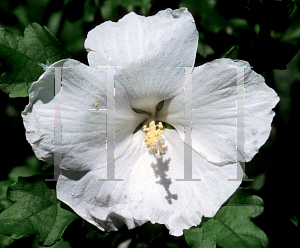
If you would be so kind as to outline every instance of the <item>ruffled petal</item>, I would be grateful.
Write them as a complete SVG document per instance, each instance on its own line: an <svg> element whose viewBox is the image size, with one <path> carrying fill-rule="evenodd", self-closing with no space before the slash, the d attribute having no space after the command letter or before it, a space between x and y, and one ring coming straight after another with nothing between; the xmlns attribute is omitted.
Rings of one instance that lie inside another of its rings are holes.
<svg viewBox="0 0 300 248"><path fill-rule="evenodd" d="M89 53L88 56L89 65L95 68L99 66L123 66L123 83L130 99L130 103L132 107L142 109L152 113L157 103L164 99L170 98L180 92L184 84L184 75L183 70L175 67L193 66L194 64L198 42L198 33L192 16L185 7L177 10L167 9L149 17L140 16L132 12L125 16L116 23L108 21L96 27L88 33L85 43L85 47ZM116 73L120 70L116 68Z"/></svg>
<svg viewBox="0 0 300 248"><path fill-rule="evenodd" d="M38 158L47 162L54 164L54 150L55 146L54 139L54 130L55 118L61 118L61 127L59 125L55 128L61 128L61 142L59 150L62 154L62 159L59 165L61 168L75 170L89 170L106 166L107 160L106 140L107 120L106 102L107 98L106 81L107 75L105 68L96 70L77 61L68 59L57 62L47 69L37 82L33 83L29 92L29 102L22 114L26 131L26 137ZM115 90L115 144L114 157L116 158L122 155L126 150L130 143L134 129L140 124L145 116L134 113L130 107L127 95L122 86L116 83ZM54 96L54 83L55 71L52 67L70 67L62 69L62 89L55 98ZM61 117L55 117L56 110L61 113ZM57 105L56 97L61 99L61 104Z"/></svg>
<svg viewBox="0 0 300 248"><path fill-rule="evenodd" d="M176 181L184 178L184 144L175 130L165 130L164 136L168 148L166 154L160 159L156 159L154 155L148 152L142 138L144 133L140 131L134 135L132 142L126 153L116 161L116 178L124 181L101 181L101 178L106 178L106 172L104 168L87 172L64 171L59 178L57 186L57 194L59 199L69 205L79 215L102 230L110 231L119 229L125 222L129 230L146 222L165 224L170 231L170 235L179 236L183 234L183 230L200 224L202 216L213 217L222 205L235 191L241 183L241 176L237 176L237 166L241 169L240 165L232 164L221 166L213 165L196 152L192 152L193 179L201 179L201 181ZM230 182L229 179L238 179Z"/></svg>
<svg viewBox="0 0 300 248"><path fill-rule="evenodd" d="M275 92L275 91L266 85L263 77L249 68L249 64L244 61L235 61L228 59L218 59L195 68L192 77L192 125L192 146L194 150L210 161L219 164L232 162L237 160L242 161L241 157L244 157L243 161L250 161L257 152L260 147L264 144L269 136L271 129L271 123L275 114L272 110L280 99ZM184 141L184 126L185 122L184 115L184 92L172 99L165 101L164 107L157 117L162 121L166 121L175 127L179 133L182 140ZM245 67L244 92L244 151L240 150L237 151L237 69L233 66Z"/></svg>

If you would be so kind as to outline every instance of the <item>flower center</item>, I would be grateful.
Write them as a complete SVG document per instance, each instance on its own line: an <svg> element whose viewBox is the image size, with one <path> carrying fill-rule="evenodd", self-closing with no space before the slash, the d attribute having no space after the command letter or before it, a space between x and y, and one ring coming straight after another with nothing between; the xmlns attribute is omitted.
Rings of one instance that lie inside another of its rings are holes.
<svg viewBox="0 0 300 248"><path fill-rule="evenodd" d="M161 158L160 154L165 152L166 150L165 143L165 139L163 139L161 135L165 132L162 130L163 126L161 122L157 125L156 126L154 121L151 121L148 128L147 125L144 125L143 127L143 131L147 131L147 133L148 134L144 135L146 146L147 144L147 149L152 152L155 153L155 157L159 159Z"/></svg>

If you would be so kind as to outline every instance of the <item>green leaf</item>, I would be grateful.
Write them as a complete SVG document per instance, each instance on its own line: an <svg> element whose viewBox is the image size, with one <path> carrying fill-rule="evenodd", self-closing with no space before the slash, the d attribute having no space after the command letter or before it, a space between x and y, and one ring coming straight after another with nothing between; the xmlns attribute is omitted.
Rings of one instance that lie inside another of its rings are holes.
<svg viewBox="0 0 300 248"><path fill-rule="evenodd" d="M209 55L213 55L215 53L213 49L206 43L203 41L199 41L198 47L197 49L197 53L201 55L204 59L205 58Z"/></svg>
<svg viewBox="0 0 300 248"><path fill-rule="evenodd" d="M175 129L175 127L174 127L170 124L165 122L161 123L163 124L164 128L169 129Z"/></svg>
<svg viewBox="0 0 300 248"><path fill-rule="evenodd" d="M143 110L135 108L132 108L133 111L139 114L146 114L147 112Z"/></svg>
<svg viewBox="0 0 300 248"><path fill-rule="evenodd" d="M251 195L250 190L239 188L236 192L230 199L226 205L222 207L214 217L203 223L201 227L187 230L184 231L184 235L187 243L193 248L215 248L217 245L226 248L248 248L253 247L257 248L264 247L268 247L269 242L265 233L250 220L250 218L255 218L263 212L263 202L261 198L255 195Z"/></svg>
<svg viewBox="0 0 300 248"><path fill-rule="evenodd" d="M157 113L159 110L160 112L163 107L164 105L164 100L160 102L156 105L156 109Z"/></svg>
<svg viewBox="0 0 300 248"><path fill-rule="evenodd" d="M288 29L284 32L281 38L281 41L284 43L295 44L295 45L299 44L300 36L300 26L299 28L300 23L300 19L298 19L290 25Z"/></svg>
<svg viewBox="0 0 300 248"><path fill-rule="evenodd" d="M35 155L33 155L31 156L26 158L25 163L26 161L26 164L21 166L17 166L12 168L8 175L8 178L13 182L14 182L18 181L18 177L20 176L24 177L28 177L39 174L41 173L40 169L40 165L41 161L37 159Z"/></svg>
<svg viewBox="0 0 300 248"><path fill-rule="evenodd" d="M224 18L224 17L219 14L216 8L217 1L203 0L183 0L179 3L180 7L186 7L192 10L200 19L199 24L206 30L215 33L217 33L223 30L227 27L227 22Z"/></svg>
<svg viewBox="0 0 300 248"><path fill-rule="evenodd" d="M225 58L229 58L234 60L238 58L238 54L240 47L237 45L232 46L222 57Z"/></svg>
<svg viewBox="0 0 300 248"><path fill-rule="evenodd" d="M293 0L294 3L295 1L296 6L299 7L300 7L300 0Z"/></svg>
<svg viewBox="0 0 300 248"><path fill-rule="evenodd" d="M10 180L4 180L0 181L0 211L2 211L6 209L11 206L12 202L11 201L7 199L6 193L9 186L11 185L12 181Z"/></svg>
<svg viewBox="0 0 300 248"><path fill-rule="evenodd" d="M88 232L85 237L90 240L95 239L103 240L107 238L110 233L106 232L107 233L98 231L93 230L95 229L89 228Z"/></svg>
<svg viewBox="0 0 300 248"><path fill-rule="evenodd" d="M0 247L2 248L9 247L14 241L12 238L7 236L3 235L0 234Z"/></svg>
<svg viewBox="0 0 300 248"><path fill-rule="evenodd" d="M118 11L117 11L120 7L124 8L127 12L133 12L131 11L137 12L137 11L141 13L142 15L146 15L150 11L151 5L151 1L149 0L108 0L104 1L101 7L101 15L104 20L113 19L115 19L117 16Z"/></svg>
<svg viewBox="0 0 300 248"><path fill-rule="evenodd" d="M59 60L71 57L67 51L62 46L59 42L50 32L46 27L42 27L36 23L32 23L25 28L24 37L20 36L2 28L0 28L0 61L6 71L0 76L0 89L9 94L10 97L24 97L28 96L28 90L31 84L39 78L39 77L44 71L45 66L50 65Z"/></svg>
<svg viewBox="0 0 300 248"><path fill-rule="evenodd" d="M19 177L19 181L13 184L9 187L7 195L9 200L15 203L0 214L0 234L11 235L14 240L32 235L37 235L37 240L40 245L46 246L50 246L60 239L66 227L74 221L78 217L75 214L60 207L61 202L56 197L56 191L48 188L43 179L39 176L35 176L31 177Z"/></svg>

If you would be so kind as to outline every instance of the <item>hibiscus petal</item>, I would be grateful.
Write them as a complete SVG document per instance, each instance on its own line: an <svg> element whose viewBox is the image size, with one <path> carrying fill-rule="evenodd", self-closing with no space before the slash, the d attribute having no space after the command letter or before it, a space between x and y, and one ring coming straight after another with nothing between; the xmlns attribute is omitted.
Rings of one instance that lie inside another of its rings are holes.
<svg viewBox="0 0 300 248"><path fill-rule="evenodd" d="M29 93L29 102L22 114L26 131L26 136L36 155L40 159L50 163L54 164L54 133L55 115L56 111L61 112L61 144L55 144L61 146L60 151L62 154L62 159L60 164L58 164L61 168L75 170L88 170L101 167L106 166L107 162L106 137L107 123L107 111L100 109L106 109L107 92L106 87L106 68L96 70L83 64L74 60L62 60L54 64L40 77L38 81L32 84ZM127 95L120 83L115 85L115 111L114 115L115 121L115 144L118 148L114 149L114 154L115 158L122 155L131 141L132 134L136 126L140 124L145 116L134 113L130 107ZM57 96L61 98L61 105L56 105L54 94L54 83L55 71L52 67L70 67L62 69L62 89Z"/></svg>
<svg viewBox="0 0 300 248"><path fill-rule="evenodd" d="M198 33L192 16L185 7L177 10L167 9L149 17L140 16L132 12L125 16L116 23L108 21L96 27L88 33L85 43L85 47L89 53L88 56L89 65L95 68L99 66L123 66L123 83L130 99L130 103L132 107L142 109L146 111L153 112L157 103L164 99L172 97L181 91L184 84L183 72L176 66L193 66L195 59L198 42Z"/></svg>
<svg viewBox="0 0 300 248"><path fill-rule="evenodd" d="M235 182L227 179L237 179L237 164L230 164L222 166L213 165L196 152L192 153L193 178L202 181L179 181L175 179L183 179L184 171L184 144L175 130L165 130L164 137L168 146L166 154L162 155L162 159L156 159L154 155L148 152L142 138L144 133L140 131L134 135L132 142L126 154L116 160L116 177L124 181L100 181L107 176L104 168L87 172L64 171L59 178L57 186L57 197L70 206L79 215L102 230L110 231L119 229L125 222L129 230L146 222L165 224L170 231L170 235L179 236L183 234L183 230L200 224L202 216L213 217L222 205L235 191L241 182L241 175Z"/></svg>
<svg viewBox="0 0 300 248"><path fill-rule="evenodd" d="M229 163L237 160L238 155L238 161L250 161L257 152L260 147L264 144L269 136L271 129L271 123L275 114L272 110L280 99L273 89L269 88L265 83L263 77L249 68L249 64L244 61L233 61L229 59L218 59L195 68L192 77L192 125L192 146L194 150L210 161L216 163ZM165 101L164 106L158 117L160 120L168 122L176 128L179 133L182 140L185 140L184 127L185 122L184 115L184 92L172 99ZM245 67L244 71L245 75L244 88L244 151L237 150L237 70L234 66ZM242 160L240 156L245 157Z"/></svg>

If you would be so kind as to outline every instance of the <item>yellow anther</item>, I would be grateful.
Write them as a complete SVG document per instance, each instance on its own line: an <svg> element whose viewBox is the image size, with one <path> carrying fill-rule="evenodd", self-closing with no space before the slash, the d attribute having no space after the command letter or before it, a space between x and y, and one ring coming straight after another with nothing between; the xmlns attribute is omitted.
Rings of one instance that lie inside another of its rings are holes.
<svg viewBox="0 0 300 248"><path fill-rule="evenodd" d="M161 130L163 127L163 126L161 122L159 122L158 126Z"/></svg>
<svg viewBox="0 0 300 248"><path fill-rule="evenodd" d="M98 98L93 104L94 110L99 110L100 105L100 101Z"/></svg>
<svg viewBox="0 0 300 248"><path fill-rule="evenodd" d="M154 121L151 121L148 128L147 129L147 125L144 125L143 127L143 131L147 131L147 133L148 134L144 135L146 145L148 150L155 153L155 155L157 158L161 158L160 153L163 153L167 150L165 149L167 148L163 147L165 140L160 136L165 132L162 130L163 126L161 122L157 125L156 126Z"/></svg>

